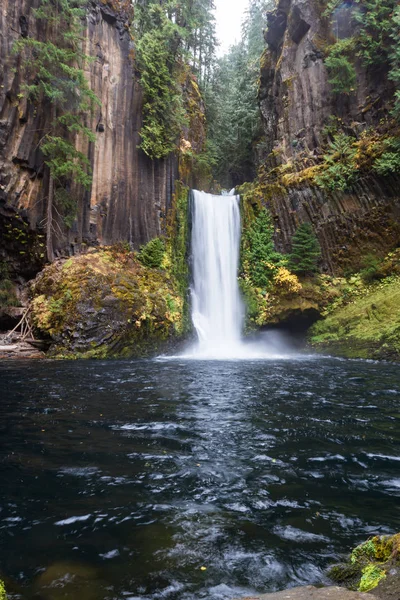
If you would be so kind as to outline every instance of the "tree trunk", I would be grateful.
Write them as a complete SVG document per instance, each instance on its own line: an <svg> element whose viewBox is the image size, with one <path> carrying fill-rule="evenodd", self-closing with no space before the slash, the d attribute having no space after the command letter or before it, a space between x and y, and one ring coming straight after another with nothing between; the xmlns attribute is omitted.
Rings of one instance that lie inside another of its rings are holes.
<svg viewBox="0 0 400 600"><path fill-rule="evenodd" d="M47 258L49 262L54 262L54 254L52 238L53 228L53 211L54 189L54 180L50 172L49 179L48 197L47 206L46 233L46 244Z"/></svg>

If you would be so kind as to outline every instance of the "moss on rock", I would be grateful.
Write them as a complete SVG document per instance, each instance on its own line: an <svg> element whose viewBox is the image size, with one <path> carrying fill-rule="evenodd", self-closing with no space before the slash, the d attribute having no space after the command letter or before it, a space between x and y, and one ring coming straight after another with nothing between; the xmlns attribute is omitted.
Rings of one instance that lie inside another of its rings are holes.
<svg viewBox="0 0 400 600"><path fill-rule="evenodd" d="M0 580L0 600L7 600L7 597L5 587L3 581Z"/></svg>
<svg viewBox="0 0 400 600"><path fill-rule="evenodd" d="M98 358L140 356L158 352L167 344L176 343L190 328L188 301L188 188L178 183L169 216L166 237L153 239L136 254L123 244L90 250L87 254L56 262L46 267L36 278L31 286L31 302L33 322L40 336L50 338L52 343L49 355L60 358Z"/></svg>
<svg viewBox="0 0 400 600"><path fill-rule="evenodd" d="M314 324L310 332L309 338L311 345L317 349L350 358L354 358L400 360L400 277L395 274L369 286L363 285L358 279L359 285L348 298L347 304L339 306L327 315L325 319Z"/></svg>
<svg viewBox="0 0 400 600"><path fill-rule="evenodd" d="M328 572L328 576L335 582L345 585L348 589L357 590L361 592L368 592L378 587L385 586L387 582L381 583L384 580L393 578L393 574L398 572L400 543L400 533L392 536L375 536L363 543L357 546L351 553L347 562L333 566Z"/></svg>
<svg viewBox="0 0 400 600"><path fill-rule="evenodd" d="M118 248L109 247L93 251L85 255L54 263L43 270L32 284L32 314L34 323L38 330L52 339L51 355L61 357L103 358L110 357L141 356L157 350L163 342L181 337L183 330L183 302L177 283L168 270L145 267L137 259L134 253Z"/></svg>

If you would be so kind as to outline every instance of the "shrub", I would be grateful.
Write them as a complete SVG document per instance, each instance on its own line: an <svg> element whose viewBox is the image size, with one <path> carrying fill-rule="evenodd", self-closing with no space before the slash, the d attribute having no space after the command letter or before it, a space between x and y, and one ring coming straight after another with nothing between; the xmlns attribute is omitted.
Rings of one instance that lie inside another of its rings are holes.
<svg viewBox="0 0 400 600"><path fill-rule="evenodd" d="M339 190L343 191L347 189L355 179L358 170L355 161L357 150L355 146L355 138L348 136L340 132L329 145L327 154L323 157L325 162L324 169L321 174L315 176L315 181L320 187L334 191Z"/></svg>
<svg viewBox="0 0 400 600"><path fill-rule="evenodd" d="M165 243L163 239L159 238L154 238L145 245L141 247L140 251L137 258L144 266L152 268L161 268L165 252Z"/></svg>
<svg viewBox="0 0 400 600"><path fill-rule="evenodd" d="M381 270L382 266L382 261L378 258L372 254L368 254L364 259L363 264L363 268L360 272L361 277L364 283L370 283L377 279L381 279L384 275Z"/></svg>
<svg viewBox="0 0 400 600"><path fill-rule="evenodd" d="M384 152L381 157L376 160L373 167L376 172L380 175L387 175L396 172L400 172L400 138L389 138L385 143L386 148Z"/></svg>

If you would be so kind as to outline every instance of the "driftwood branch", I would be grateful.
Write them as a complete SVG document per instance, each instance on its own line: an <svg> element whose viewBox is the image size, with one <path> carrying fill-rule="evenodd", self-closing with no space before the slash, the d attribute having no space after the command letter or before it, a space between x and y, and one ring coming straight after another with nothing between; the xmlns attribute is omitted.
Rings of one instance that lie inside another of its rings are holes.
<svg viewBox="0 0 400 600"><path fill-rule="evenodd" d="M33 332L33 328L30 317L31 313L31 309L29 306L24 312L21 319L15 327L6 335L6 339L11 337L12 334L20 330L21 340L24 341L30 336L30 339L34 339Z"/></svg>

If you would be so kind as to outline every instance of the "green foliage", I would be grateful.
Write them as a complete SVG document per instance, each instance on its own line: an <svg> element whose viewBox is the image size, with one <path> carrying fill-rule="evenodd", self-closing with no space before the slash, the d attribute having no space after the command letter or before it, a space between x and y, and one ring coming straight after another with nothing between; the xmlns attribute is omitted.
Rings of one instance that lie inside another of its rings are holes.
<svg viewBox="0 0 400 600"><path fill-rule="evenodd" d="M384 176L393 173L400 172L400 138L395 138L391 137L393 138L388 138L385 142L385 150L381 156L381 157L376 160L373 167L376 172L380 175Z"/></svg>
<svg viewBox="0 0 400 600"><path fill-rule="evenodd" d="M213 4L211 0L195 0L191 2L172 0L161 2L157 0L145 0L135 6L135 20L133 26L133 33L136 40L136 64L140 74L140 79L143 92L143 121L140 133L142 150L151 158L163 158L178 149L182 130L188 123L185 111L183 82L186 65L192 63L192 67L199 75L201 80L209 71L215 47Z"/></svg>
<svg viewBox="0 0 400 600"><path fill-rule="evenodd" d="M55 190L55 201L57 205L61 212L62 219L67 228L71 228L76 218L77 214L77 203L75 197L66 189L61 187Z"/></svg>
<svg viewBox="0 0 400 600"><path fill-rule="evenodd" d="M375 280L380 279L384 276L382 272L382 262L379 258L372 254L368 254L363 261L363 267L360 273L362 280L367 284L372 282Z"/></svg>
<svg viewBox="0 0 400 600"><path fill-rule="evenodd" d="M251 224L247 227L243 233L242 250L242 264L245 275L256 288L261 288L268 289L272 283L275 271L275 267L285 264L284 256L275 250L273 240L274 228L271 216L267 209L261 208L258 214Z"/></svg>
<svg viewBox="0 0 400 600"><path fill-rule="evenodd" d="M399 34L400 24L400 7L397 0L355 0L354 18L359 23L354 37L349 40L339 40L330 50L326 63L334 91L349 93L355 85L354 57L359 56L366 67L374 67L389 66L389 78L395 83L394 106L394 115L400 120L400 38ZM324 16L330 16L340 4L340 0L329 0Z"/></svg>
<svg viewBox="0 0 400 600"><path fill-rule="evenodd" d="M321 256L321 249L317 238L310 223L302 223L297 229L292 239L292 250L288 258L288 265L291 271L297 274L304 275L312 274L318 271L318 262Z"/></svg>
<svg viewBox="0 0 400 600"><path fill-rule="evenodd" d="M82 185L89 190L91 183L91 175L87 172L90 166L90 162L86 155L76 149L75 145L63 137L59 136L55 136L47 135L41 147L44 154L48 157L46 163L49 167L53 177L58 181L62 182L70 178Z"/></svg>
<svg viewBox="0 0 400 600"><path fill-rule="evenodd" d="M71 179L88 189L91 184L90 164L85 154L77 150L75 143L70 139L78 133L92 143L96 137L86 125L86 115L99 101L90 88L84 72L84 66L88 59L82 50L82 35L86 4L86 0L41 0L39 7L33 10L33 15L39 20L41 28L46 27L47 35L45 41L29 37L19 39L14 50L22 54L28 82L23 88L23 92L34 102L41 105L44 110L48 108L52 114L49 130L42 132L40 146L51 175L59 188L65 188Z"/></svg>
<svg viewBox="0 0 400 600"><path fill-rule="evenodd" d="M310 331L310 343L315 346L341 356L352 358L370 358L394 360L400 361L400 314L398 308L400 301L400 277L393 276L386 278L367 287L363 285L357 289L357 293L350 296L347 303L338 307L327 315L325 319L320 321L313 325Z"/></svg>
<svg viewBox="0 0 400 600"><path fill-rule="evenodd" d="M3 581L0 580L0 600L7 600L7 597L5 587Z"/></svg>
<svg viewBox="0 0 400 600"><path fill-rule="evenodd" d="M254 165L256 161L256 145L262 134L261 120L257 97L258 91L260 67L260 58L265 47L262 30L266 27L266 9L272 5L268 0L250 0L243 27L241 41L231 47L228 53L217 61L212 73L211 81L205 92L208 135L215 149L216 163L213 176L225 187L229 188L254 178Z"/></svg>
<svg viewBox="0 0 400 600"><path fill-rule="evenodd" d="M329 48L328 55L325 60L325 64L328 70L329 78L328 82L332 85L332 90L336 93L344 93L348 94L354 91L356 80L356 71L354 66L351 61L351 53L354 52L354 39L352 38L340 40Z"/></svg>
<svg viewBox="0 0 400 600"><path fill-rule="evenodd" d="M393 13L397 5L397 0L355 0L359 6L359 10L354 13L356 19L360 25L360 27L357 38L357 46L358 54L367 65L370 66L385 64L388 59L388 52L392 44L393 22Z"/></svg>
<svg viewBox="0 0 400 600"><path fill-rule="evenodd" d="M160 268L162 265L165 253L165 241L161 238L155 238L150 240L146 245L142 246L138 254L137 258L144 266L152 268Z"/></svg>
<svg viewBox="0 0 400 600"><path fill-rule="evenodd" d="M329 143L328 153L323 156L325 161L324 170L314 178L316 182L322 188L333 191L338 190L344 191L349 187L356 177L357 169L355 162L356 153L357 151L354 145L355 138L340 133L335 136L334 140Z"/></svg>
<svg viewBox="0 0 400 600"><path fill-rule="evenodd" d="M18 300L15 291L14 285L10 279L10 276L8 266L4 261L0 261L0 307L18 306Z"/></svg>
<svg viewBox="0 0 400 600"><path fill-rule="evenodd" d="M176 149L182 127L185 123L182 92L177 81L170 55L169 41L165 35L165 27L159 31L153 30L144 34L137 44L137 62L141 75L141 84L144 96L143 111L143 123L141 131L141 148L151 158L163 158Z"/></svg>
<svg viewBox="0 0 400 600"><path fill-rule="evenodd" d="M394 108L393 112L396 118L400 121L400 38L399 34L400 28L400 5L398 5L393 12L393 27L390 35L391 39L391 48L390 57L391 69L388 77L393 81L396 87Z"/></svg>
<svg viewBox="0 0 400 600"><path fill-rule="evenodd" d="M373 564L370 564L365 567L362 572L362 575L358 589L361 592L368 592L376 587L382 579L386 577L386 574L384 570Z"/></svg>

